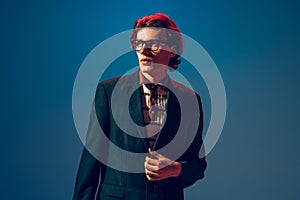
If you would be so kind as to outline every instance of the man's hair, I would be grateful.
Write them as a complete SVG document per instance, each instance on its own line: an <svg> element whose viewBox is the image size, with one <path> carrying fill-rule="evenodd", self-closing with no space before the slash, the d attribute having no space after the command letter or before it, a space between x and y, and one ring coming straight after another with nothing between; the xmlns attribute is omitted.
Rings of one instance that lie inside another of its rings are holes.
<svg viewBox="0 0 300 200"><path fill-rule="evenodd" d="M181 33L174 22L168 15L160 13L156 13L154 14L149 16L145 16L136 20L134 24L132 33L131 34L130 39L131 43L135 40L136 40L137 33L140 28L149 27L158 27L168 29L172 30L171 31L167 31L167 35L168 43L171 46L175 45L176 51L176 55L172 58L170 59L169 66L170 67L176 70L181 62L180 57L183 51L183 38Z"/></svg>

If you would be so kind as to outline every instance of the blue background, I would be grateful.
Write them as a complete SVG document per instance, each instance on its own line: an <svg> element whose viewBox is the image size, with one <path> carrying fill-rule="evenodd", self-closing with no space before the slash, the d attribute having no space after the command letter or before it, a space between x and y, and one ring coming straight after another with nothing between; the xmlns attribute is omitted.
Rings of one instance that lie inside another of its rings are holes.
<svg viewBox="0 0 300 200"><path fill-rule="evenodd" d="M300 29L299 25L300 13L299 1L294 0L278 1L255 0L246 2L235 0L224 1L216 0L207 1L175 0L120 1L112 0L103 2L94 0L82 1L32 1L2 1L0 10L1 20L1 136L0 199L71 199L82 146L74 125L72 115L72 90L76 74L82 62L91 50L102 41L113 35L131 28L135 18L163 11L172 18L184 33L198 41L208 52L217 64L225 84L228 101L228 110L224 130L216 146L208 156L208 167L205 178L186 190L186 199L218 200L222 199L241 200L263 200L267 199L278 200L300 200L300 194L300 142L299 115Z"/></svg>

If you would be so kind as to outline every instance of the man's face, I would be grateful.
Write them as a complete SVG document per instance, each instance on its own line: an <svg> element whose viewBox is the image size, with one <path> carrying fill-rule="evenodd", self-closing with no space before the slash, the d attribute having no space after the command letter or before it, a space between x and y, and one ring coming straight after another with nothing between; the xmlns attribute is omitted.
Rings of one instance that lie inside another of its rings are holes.
<svg viewBox="0 0 300 200"><path fill-rule="evenodd" d="M137 53L140 69L143 74L146 73L151 76L154 77L158 75L162 75L167 74L168 66L170 59L171 58L175 56L175 53L171 53L171 47L168 46L166 33L164 29L148 27L140 29L137 33L136 40L139 41L146 42L146 44L142 45L141 51L137 51ZM155 51L150 51L151 41L160 41L159 49Z"/></svg>

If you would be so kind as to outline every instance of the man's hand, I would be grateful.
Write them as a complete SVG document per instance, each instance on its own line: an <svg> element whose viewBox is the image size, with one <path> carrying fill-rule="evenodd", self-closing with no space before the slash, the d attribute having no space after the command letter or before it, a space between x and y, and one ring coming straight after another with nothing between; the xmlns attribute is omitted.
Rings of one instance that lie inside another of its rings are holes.
<svg viewBox="0 0 300 200"><path fill-rule="evenodd" d="M151 181L156 181L161 180L172 177L176 177L180 175L181 171L181 163L174 161L173 161L158 153L154 151L153 151L149 148L148 152L152 155L150 157L148 156L146 157L144 165L147 179Z"/></svg>

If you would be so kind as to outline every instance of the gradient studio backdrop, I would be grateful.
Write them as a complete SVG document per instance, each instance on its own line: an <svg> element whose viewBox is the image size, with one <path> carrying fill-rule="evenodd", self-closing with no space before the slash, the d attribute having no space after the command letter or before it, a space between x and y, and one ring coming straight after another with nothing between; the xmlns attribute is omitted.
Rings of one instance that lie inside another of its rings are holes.
<svg viewBox="0 0 300 200"><path fill-rule="evenodd" d="M25 199L62 200L71 199L82 146L73 122L71 105L73 84L78 69L89 52L102 41L113 35L131 28L136 18L158 12L163 12L171 16L184 33L198 41L209 53L217 65L223 78L227 93L228 107L226 122L223 132L216 146L208 156L208 167L205 178L186 190L186 199L217 200L223 199L238 200L287 200L300 200L300 170L299 148L300 142L299 115L300 29L299 25L300 11L299 2L295 0L277 1L257 1L245 2L236 0L222 1L218 0L208 1L176 0L118 1L114 0L106 1L68 1L61 1L9 1L1 3L1 58L2 62L1 69L1 148L0 183L1 199ZM182 65L180 69L182 73L187 73Z"/></svg>

